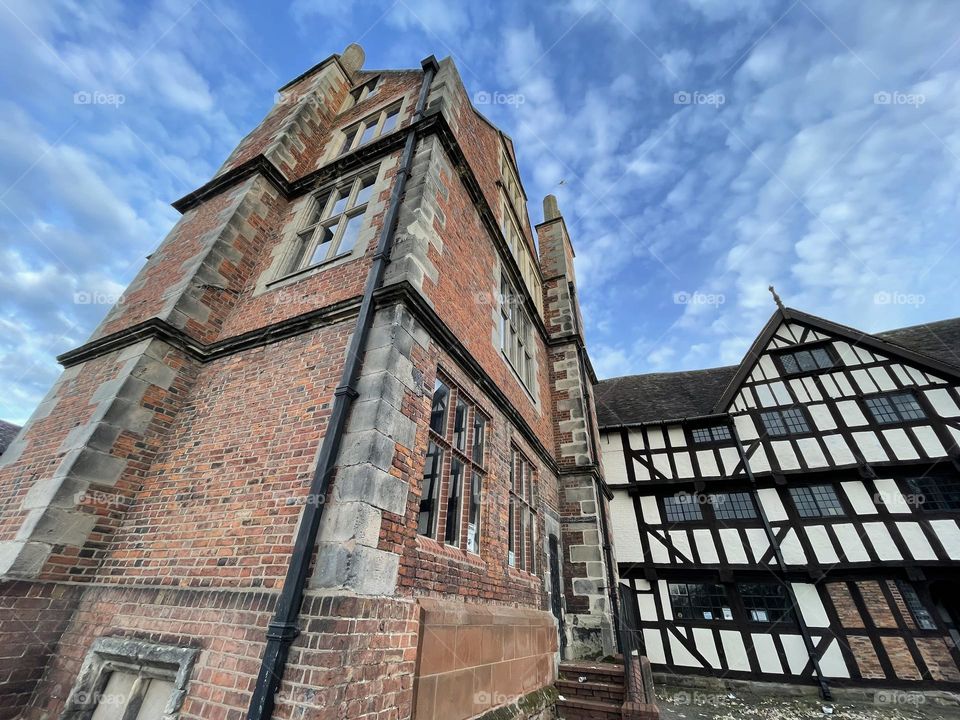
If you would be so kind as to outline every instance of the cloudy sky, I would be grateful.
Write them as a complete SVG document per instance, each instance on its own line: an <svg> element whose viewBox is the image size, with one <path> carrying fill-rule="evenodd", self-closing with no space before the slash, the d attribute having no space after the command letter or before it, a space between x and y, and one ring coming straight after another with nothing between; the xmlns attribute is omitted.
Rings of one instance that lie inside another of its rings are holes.
<svg viewBox="0 0 960 720"><path fill-rule="evenodd" d="M773 308L766 286L773 283L788 305L865 329L878 330L956 316L960 257L960 3L953 0L560 0L556 2L428 0L294 0L291 4L197 0L121 3L108 0L0 0L0 412L0 418L22 422L57 377L55 355L82 343L178 216L169 203L203 183L272 104L276 87L349 42L358 41L367 49L367 67L416 67L425 55L453 56L480 109L515 138L534 223L541 219L541 196L556 193L573 237L591 355L601 376L736 363Z"/></svg>

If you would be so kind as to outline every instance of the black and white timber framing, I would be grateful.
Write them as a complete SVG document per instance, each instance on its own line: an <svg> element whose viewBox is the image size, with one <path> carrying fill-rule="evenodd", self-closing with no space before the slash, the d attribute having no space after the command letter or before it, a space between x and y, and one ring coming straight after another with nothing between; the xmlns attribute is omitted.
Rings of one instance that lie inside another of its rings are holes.
<svg viewBox="0 0 960 720"><path fill-rule="evenodd" d="M615 495L609 510L621 583L633 588L638 643L656 670L747 679L811 683L817 680L815 666L830 684L960 689L960 526L960 319L872 335L785 307L773 315L739 366L692 372L632 376L600 382L595 391L606 479ZM757 592L777 593L770 610L759 606Z"/></svg>

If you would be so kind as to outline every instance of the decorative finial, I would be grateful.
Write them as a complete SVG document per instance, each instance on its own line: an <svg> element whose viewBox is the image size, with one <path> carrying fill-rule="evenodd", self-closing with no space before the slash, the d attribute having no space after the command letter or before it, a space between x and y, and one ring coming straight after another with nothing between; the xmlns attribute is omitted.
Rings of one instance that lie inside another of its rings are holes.
<svg viewBox="0 0 960 720"><path fill-rule="evenodd" d="M776 291L773 285L769 285L768 289L772 295L775 302L780 311L784 311L784 306L782 301L780 297Z"/></svg>

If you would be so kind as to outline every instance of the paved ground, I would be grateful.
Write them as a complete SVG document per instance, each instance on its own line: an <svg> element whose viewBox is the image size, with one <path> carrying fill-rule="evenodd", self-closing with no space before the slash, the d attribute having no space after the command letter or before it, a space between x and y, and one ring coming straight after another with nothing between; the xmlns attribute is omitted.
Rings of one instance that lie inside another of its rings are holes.
<svg viewBox="0 0 960 720"><path fill-rule="evenodd" d="M772 692L759 695L741 691L730 692L704 688L657 686L657 701L664 720L809 720L831 718L848 720L960 720L960 708L955 701L938 699L914 692L900 691L882 691L863 693L844 694L832 702L826 704L814 695L794 695Z"/></svg>

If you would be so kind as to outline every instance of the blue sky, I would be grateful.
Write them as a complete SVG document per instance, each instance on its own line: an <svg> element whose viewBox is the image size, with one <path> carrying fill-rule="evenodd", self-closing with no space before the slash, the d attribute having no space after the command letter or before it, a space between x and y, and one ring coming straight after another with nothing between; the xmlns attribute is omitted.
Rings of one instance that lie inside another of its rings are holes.
<svg viewBox="0 0 960 720"><path fill-rule="evenodd" d="M0 418L23 422L58 375L54 356L83 342L178 216L169 203L207 180L240 138L266 114L280 85L353 40L366 47L368 67L416 67L425 55L453 56L480 109L515 138L534 223L541 219L540 198L557 193L576 247L578 277L592 358L601 376L736 363L774 307L766 288L772 282L789 305L872 331L957 316L960 209L960 4L951 0L670 0L564 0L532 3L389 0L262 2L179 0L147 2L0 0L0 379Z"/></svg>

